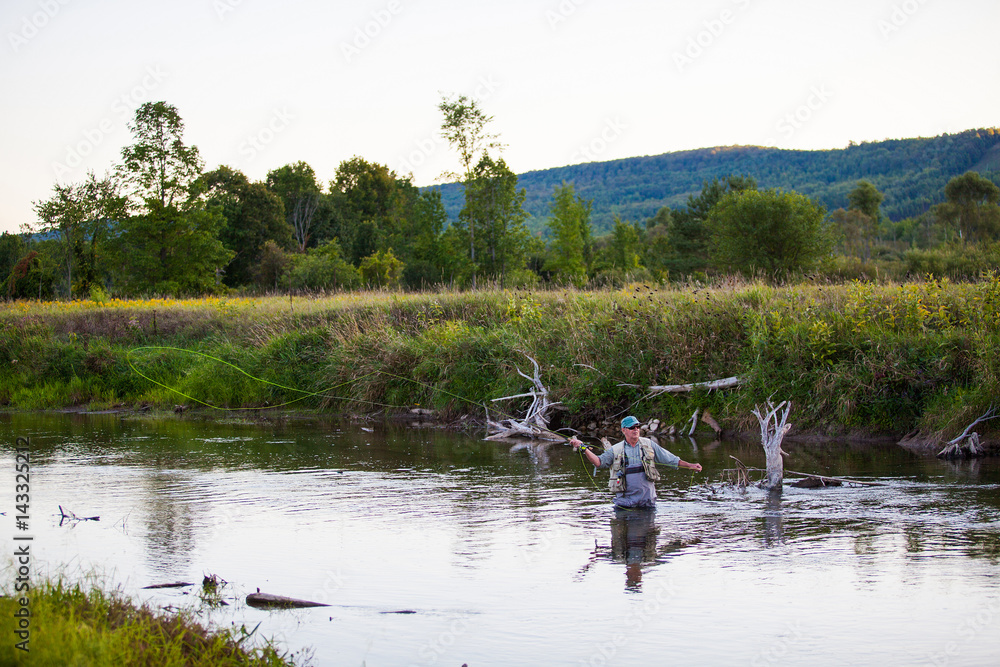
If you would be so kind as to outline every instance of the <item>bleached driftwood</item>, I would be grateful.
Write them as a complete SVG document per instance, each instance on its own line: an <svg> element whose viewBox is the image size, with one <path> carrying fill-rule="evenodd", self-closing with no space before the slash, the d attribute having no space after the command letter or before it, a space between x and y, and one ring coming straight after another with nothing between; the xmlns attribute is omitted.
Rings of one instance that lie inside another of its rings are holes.
<svg viewBox="0 0 1000 667"><path fill-rule="evenodd" d="M520 394L493 399L493 402L529 397L533 399L523 419L519 421L513 418L509 418L498 421L487 420L489 434L486 440L500 440L516 437L560 441L567 439L548 430L551 409L561 403L549 401L549 392L542 382L540 376L540 369L536 359L521 351L531 362L534 368L534 376L528 376L518 368L518 374L532 383L532 388L527 392Z"/></svg>
<svg viewBox="0 0 1000 667"><path fill-rule="evenodd" d="M995 406L991 406L984 414L967 426L959 436L947 442L945 447L937 454L938 458L952 459L965 458L975 458L985 455L977 432L971 432L971 429L980 423L1000 416L997 412Z"/></svg>
<svg viewBox="0 0 1000 667"><path fill-rule="evenodd" d="M710 381L684 384L664 385L656 385L648 387L650 398L664 393L684 393L692 391L696 389L706 389L710 390L731 388L738 386L742 383L742 379L736 376ZM642 388L642 385L621 383L617 386L626 387Z"/></svg>
<svg viewBox="0 0 1000 667"><path fill-rule="evenodd" d="M688 434L689 438L693 434L696 428L697 424L698 417L700 410L696 409L693 414L691 420L691 425Z"/></svg>
<svg viewBox="0 0 1000 667"><path fill-rule="evenodd" d="M791 402L783 401L776 406L769 400L764 408L768 411L764 415L760 406L756 406L752 412L758 419L761 429L762 444L765 451L766 461L766 474L761 483L761 487L780 494L783 477L783 462L782 455L788 455L780 448L784 436L791 428L791 424L786 423L791 409Z"/></svg>

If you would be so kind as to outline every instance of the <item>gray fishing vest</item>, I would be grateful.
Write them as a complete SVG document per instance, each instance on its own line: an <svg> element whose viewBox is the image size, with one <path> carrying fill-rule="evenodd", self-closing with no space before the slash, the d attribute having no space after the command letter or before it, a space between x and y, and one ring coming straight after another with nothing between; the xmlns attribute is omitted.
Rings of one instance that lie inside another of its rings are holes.
<svg viewBox="0 0 1000 667"><path fill-rule="evenodd" d="M614 458L611 469L609 484L609 490L616 494L624 492L625 476L622 466L624 460L626 443L623 441L613 446ZM641 463L647 478L651 481L655 482L660 480L660 475L655 464L655 454L652 443L648 438L639 438L637 444L640 450Z"/></svg>

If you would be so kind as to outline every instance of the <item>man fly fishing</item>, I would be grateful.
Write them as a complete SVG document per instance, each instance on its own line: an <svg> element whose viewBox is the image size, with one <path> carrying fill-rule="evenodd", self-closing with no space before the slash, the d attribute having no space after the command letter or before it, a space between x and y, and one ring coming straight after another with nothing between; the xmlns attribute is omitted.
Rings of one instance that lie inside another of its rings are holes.
<svg viewBox="0 0 1000 667"><path fill-rule="evenodd" d="M660 479L657 463L679 468L684 468L699 472L703 469L700 463L687 463L648 438L640 437L639 422L635 416L626 416L621 423L621 429L625 439L605 451L599 456L580 440L574 437L568 440L575 450L583 447L583 454L592 465L601 468L611 468L610 489L615 495L614 502L615 508L628 509L655 508L656 494L654 482Z"/></svg>

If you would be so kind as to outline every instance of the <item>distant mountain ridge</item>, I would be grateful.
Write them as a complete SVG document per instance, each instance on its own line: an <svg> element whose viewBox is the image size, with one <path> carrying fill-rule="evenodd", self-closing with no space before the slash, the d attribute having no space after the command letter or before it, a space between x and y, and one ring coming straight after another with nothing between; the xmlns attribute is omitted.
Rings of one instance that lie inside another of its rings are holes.
<svg viewBox="0 0 1000 667"><path fill-rule="evenodd" d="M519 174L519 186L526 189L525 209L534 217L528 227L539 230L548 216L554 187L564 182L573 183L577 194L593 201L592 224L598 236L610 230L615 214L624 220L641 221L654 215L661 207L684 208L688 197L700 193L703 181L732 174L753 176L760 187L793 190L811 197L830 210L848 206L847 195L860 179L871 180L885 196L881 211L893 221L918 215L944 199L943 189L948 180L971 169L990 176L1000 184L1000 128L984 128L926 138L896 139L850 145L843 149L817 150L792 150L751 146L715 147L567 166ZM462 185L452 182L438 187L450 218L455 219L463 204Z"/></svg>

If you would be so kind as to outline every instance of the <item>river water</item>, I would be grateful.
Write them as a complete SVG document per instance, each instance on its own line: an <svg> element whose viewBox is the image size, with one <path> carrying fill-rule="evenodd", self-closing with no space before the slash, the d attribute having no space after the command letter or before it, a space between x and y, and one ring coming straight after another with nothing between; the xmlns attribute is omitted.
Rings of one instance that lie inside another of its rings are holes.
<svg viewBox="0 0 1000 667"><path fill-rule="evenodd" d="M893 446L786 443L788 469L881 483L810 490L786 487L780 500L752 488L742 492L717 482L735 456L751 467L764 463L759 444L680 440L661 443L686 460L702 462L703 474L663 469L656 515L615 517L605 491L606 472L592 481L589 468L566 446L530 447L484 442L477 436L399 425L347 423L300 418L266 421L124 418L118 415L0 415L0 476L4 538L11 554L14 536L32 535L32 576L90 577L160 607L196 608L207 623L250 628L317 665L792 665L984 665L1000 662L1000 465L996 459L954 463L922 459ZM14 523L15 437L31 437L30 528L18 532ZM268 612L245 605L245 595L257 591L328 603L329 607ZM206 574L220 577L225 607L211 607L196 595ZM199 586L143 591L144 586L184 580ZM100 521L61 520L59 507L80 517L100 516ZM2 564L8 590L14 573L9 557Z"/></svg>

